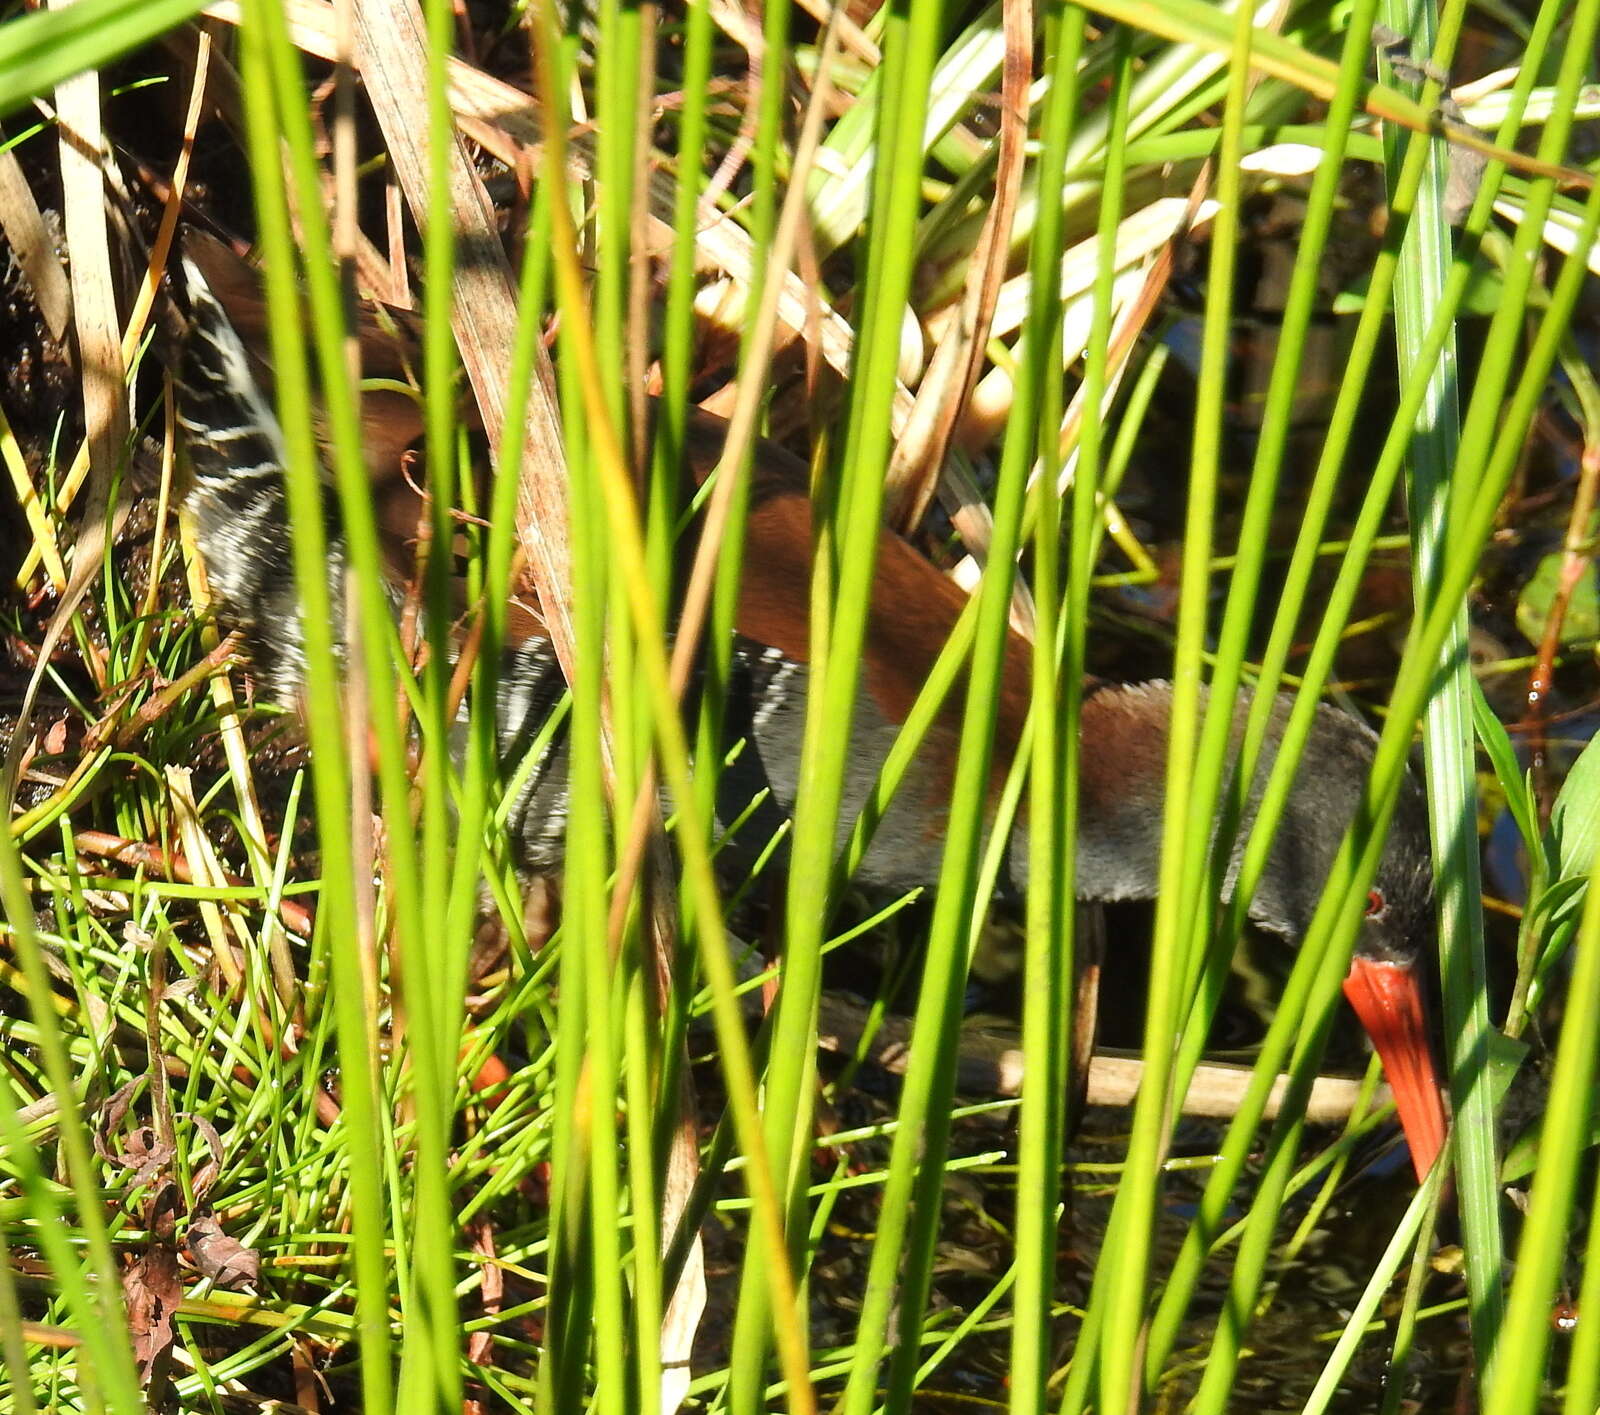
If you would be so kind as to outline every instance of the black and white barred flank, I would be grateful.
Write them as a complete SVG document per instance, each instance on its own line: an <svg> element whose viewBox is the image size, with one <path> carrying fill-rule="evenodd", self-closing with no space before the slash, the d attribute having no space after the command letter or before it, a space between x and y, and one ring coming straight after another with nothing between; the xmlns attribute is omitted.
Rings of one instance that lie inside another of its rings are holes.
<svg viewBox="0 0 1600 1415"><path fill-rule="evenodd" d="M190 321L176 377L178 420L185 436L193 478L187 501L194 517L197 544L224 624L242 633L262 699L295 709L301 704L305 670L301 608L293 564L286 482L287 449L281 425L253 370L244 342L197 264L185 256L181 272ZM502 748L508 758L521 757L561 698L566 686L548 641L537 638L506 653L497 713ZM544 871L559 865L564 837L566 774L564 742L558 742L534 768L513 810L513 825L526 869ZM324 487L324 512L330 586L338 604L347 557L335 496Z"/></svg>
<svg viewBox="0 0 1600 1415"><path fill-rule="evenodd" d="M193 481L188 499L208 580L226 622L242 633L265 698L285 706L298 706L305 670L301 614L292 561L285 475L287 452L281 427L253 372L243 343L198 266L186 256L181 262L191 321L176 379L178 421L185 434ZM330 523L330 571L336 582L342 578L343 542Z"/></svg>
<svg viewBox="0 0 1600 1415"><path fill-rule="evenodd" d="M189 322L175 383L193 479L188 497L199 548L223 622L242 634L262 699L287 707L300 707L305 673L301 607L295 580L285 474L287 449L280 423L253 370L244 342L196 262L185 256L181 268ZM719 814L726 822L748 816L741 840L725 857L735 866L749 866L788 814L803 717L805 669L772 650L742 639L735 646L729 708L730 742L746 736L750 748L723 774ZM523 759L567 687L550 642L536 637L506 649L497 694L497 729L501 753L509 767ZM563 856L567 805L567 744L564 727L524 780L509 818L522 868L535 874L558 869ZM324 510L331 587L339 604L347 560L335 496L325 487ZM763 762L766 746L784 766L770 775Z"/></svg>

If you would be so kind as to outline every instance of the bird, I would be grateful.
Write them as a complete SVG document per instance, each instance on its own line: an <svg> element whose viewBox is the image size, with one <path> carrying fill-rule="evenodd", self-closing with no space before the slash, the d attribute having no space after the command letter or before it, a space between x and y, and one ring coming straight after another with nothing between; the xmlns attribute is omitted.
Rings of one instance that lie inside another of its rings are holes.
<svg viewBox="0 0 1600 1415"><path fill-rule="evenodd" d="M242 635L261 696L294 707L304 671L283 473L285 446L251 339L259 339L265 306L253 271L220 242L192 230L184 235L176 286L188 327L173 382L193 480L187 495L199 549L221 617ZM717 812L724 825L744 819L720 858L734 873L749 870L795 809L808 682L811 509L806 465L783 447L757 444L724 727L728 744L743 743L719 776ZM1443 1149L1447 1123L1430 1037L1425 977L1433 930L1431 861L1426 807L1418 783L1407 773L1343 988L1383 1064L1419 1181ZM1084 683L1076 892L1081 901L1151 900L1158 892L1167 746L1174 691L1168 682L1122 684L1090 678ZM887 527L880 534L841 816L848 829L966 603L966 593ZM1357 813L1378 739L1357 717L1324 703L1318 712L1248 918L1293 946L1304 938L1346 829ZM852 880L862 890L898 895L937 882L960 724L958 707L948 706L934 725ZM497 730L508 760L525 750L566 691L561 669L535 612L518 603L500 670ZM397 576L418 515L418 493L401 466L401 454L420 429L411 400L381 391L362 405L379 519ZM522 789L509 822L520 868L529 875L551 874L561 867L566 815L567 739L558 731ZM997 778L1003 778L1021 740L1030 694L1031 650L1013 633L1004 655L995 748ZM702 480L718 461L725 427L709 414L693 413L685 450L692 474ZM1001 888L1019 897L1027 890L1026 820L1015 826ZM1290 699L1274 701L1258 782L1265 776L1287 726ZM326 497L332 575L343 573L336 503ZM1259 798L1259 784L1247 804L1226 886L1229 890ZM410 316L398 311L371 349L411 332ZM1237 746L1249 702L1242 698L1234 726Z"/></svg>

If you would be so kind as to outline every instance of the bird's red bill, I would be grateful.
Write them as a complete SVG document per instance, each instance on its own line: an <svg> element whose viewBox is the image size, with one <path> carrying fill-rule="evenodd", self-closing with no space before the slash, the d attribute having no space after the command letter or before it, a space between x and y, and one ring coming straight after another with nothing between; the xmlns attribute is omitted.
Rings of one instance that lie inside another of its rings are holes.
<svg viewBox="0 0 1600 1415"><path fill-rule="evenodd" d="M1426 1177L1445 1142L1446 1122L1440 1083L1430 1044L1421 981L1411 964L1375 960L1356 956L1342 988L1378 1052L1412 1156L1418 1182Z"/></svg>

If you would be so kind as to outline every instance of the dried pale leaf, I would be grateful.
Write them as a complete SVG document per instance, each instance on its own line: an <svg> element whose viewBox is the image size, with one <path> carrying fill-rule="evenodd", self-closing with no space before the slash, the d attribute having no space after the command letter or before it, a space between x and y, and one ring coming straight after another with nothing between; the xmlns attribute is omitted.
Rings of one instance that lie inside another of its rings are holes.
<svg viewBox="0 0 1600 1415"><path fill-rule="evenodd" d="M536 106L525 93L454 56L448 62L449 101L456 116L498 129L515 145L534 150L542 139ZM854 335L847 321L832 309L823 309L813 326L807 316L818 300L818 292L788 270L784 274L778 315L790 338L805 336L815 327L818 352L843 379L849 377ZM753 243L748 233L731 219L711 209L696 239L696 265L701 272L722 271L748 287L755 264ZM307 53L330 61L335 53L333 6L321 0L289 0L286 9L294 42ZM658 171L651 174L649 190L649 237L653 248L669 249L674 241L674 187L670 176ZM586 179L591 171L592 141L584 134L575 134L567 163L576 180ZM890 423L898 435L911 411L912 397L904 387L897 387ZM237 25L240 11L236 0L216 0L204 10L205 15ZM416 211L418 196L407 186L406 195ZM411 89L414 96L424 93L419 80ZM490 427L498 433L498 423L484 412Z"/></svg>
<svg viewBox="0 0 1600 1415"><path fill-rule="evenodd" d="M57 88L64 226L69 253L74 319L83 384L84 407L95 496L91 497L79 551L97 551L103 535L103 508L130 426L125 385L126 370L117 315L104 190L105 141L101 125L98 74L91 72L72 77ZM64 9L70 0L52 0L51 9Z"/></svg>
<svg viewBox="0 0 1600 1415"><path fill-rule="evenodd" d="M1115 265L1118 272L1128 271L1165 247L1179 231L1208 219L1218 208L1214 200L1201 203L1192 223L1187 215L1188 199L1165 196L1127 216L1118 226ZM1062 260L1060 294L1064 303L1092 291L1098 268L1098 239L1092 236L1068 249ZM1026 315L1032 279L1025 274L1007 282L1002 289L991 333L1003 337L1017 331ZM953 311L944 311L938 320L930 319L930 326L954 317Z"/></svg>
<svg viewBox="0 0 1600 1415"><path fill-rule="evenodd" d="M1453 89L1451 97L1460 108L1463 120L1478 131L1497 131L1510 111L1513 95L1508 89L1519 73L1519 69L1505 69ZM1556 109L1560 95L1554 86L1543 85L1532 88L1519 108L1522 126L1529 127L1548 122ZM1589 83L1580 87L1573 101L1569 117L1580 122L1589 121L1600 115L1600 84Z"/></svg>
<svg viewBox="0 0 1600 1415"><path fill-rule="evenodd" d="M131 361L144 336L146 325L153 309L181 207L189 162L210 66L210 39L203 34L196 45L193 82L181 150L167 197L160 227L126 327L121 331L120 354L124 367ZM88 441L81 445L58 490L56 508L63 514L72 504L90 468L90 449ZM42 663L47 657L81 591L83 578L94 570L93 563L76 570L78 579L73 593L65 593L38 652ZM25 588L42 558L48 562L42 543L37 541L26 557L15 582ZM108 160L106 176L116 183L124 201L127 197L116 168ZM126 512L125 506L117 511L117 528ZM19 722L26 722L27 705ZM79 559L87 559L80 548Z"/></svg>
<svg viewBox="0 0 1600 1415"><path fill-rule="evenodd" d="M1015 400L1015 382L1012 372L1004 366L994 365L987 370L976 386L969 400L967 417L962 428L963 441L970 446L985 445L1003 430Z"/></svg>
<svg viewBox="0 0 1600 1415"><path fill-rule="evenodd" d="M866 216L874 176L876 151L869 122L875 115L863 107L863 119L852 124L847 116L830 135L827 148L843 161L843 174L815 185L812 195L813 229L819 256L828 256L854 237ZM975 21L943 50L933 77L923 128L924 145L929 147L960 120L976 95L989 89L1004 60L1004 39L987 14Z"/></svg>
<svg viewBox="0 0 1600 1415"><path fill-rule="evenodd" d="M1093 324L1093 305L1092 292L1086 292L1069 302L1063 313L1062 326L1062 339L1065 360L1070 364L1082 357L1086 351ZM1113 280L1110 301L1114 316L1130 304L1144 283L1143 271L1135 269L1125 269Z"/></svg>
<svg viewBox="0 0 1600 1415"><path fill-rule="evenodd" d="M1010 415L1015 394L1013 378L1007 369L995 365L987 371L974 390L961 431L962 444L971 447L986 445L1002 435ZM1069 366L1083 356L1092 329L1094 310L1091 290L1080 292L1065 304L1061 328L1064 359ZM1144 274L1135 268L1122 272L1113 282L1111 301L1113 312L1128 308L1144 283ZM1114 394L1114 385L1107 393Z"/></svg>
<svg viewBox="0 0 1600 1415"><path fill-rule="evenodd" d="M826 24L831 20L838 27L841 44L870 66L876 67L881 60L881 50L849 16L842 13L835 16L833 12L834 7L822 0L800 0L801 8L805 9L819 24Z"/></svg>
<svg viewBox="0 0 1600 1415"><path fill-rule="evenodd" d="M199 808L194 795L191 769L170 766L164 769L170 804L178 825L179 835L194 884L216 889L225 887L228 876L222 869L200 820ZM240 961L229 938L223 912L215 899L202 897L197 903L216 960L230 987L239 988L244 979ZM236 940L241 950L248 951L251 944L250 936L236 910L231 913L236 933Z"/></svg>
<svg viewBox="0 0 1600 1415"><path fill-rule="evenodd" d="M1565 255L1571 255L1575 252L1582 221L1577 213L1553 208L1547 216L1542 229L1542 238L1547 245ZM1527 216L1522 202L1501 196L1494 204L1495 211L1519 226ZM1584 259L1591 273L1600 275L1600 244L1588 248L1584 253Z"/></svg>
<svg viewBox="0 0 1600 1415"><path fill-rule="evenodd" d="M1010 251L1014 217L1020 195L1025 161L1032 58L1033 22L1031 0L1006 0L1002 7L1005 51L993 196L973 260L968 265L966 288L957 320L938 344L926 376L919 386L913 412L895 447L886 479L886 507L889 521L907 531L921 521L938 482L958 419L979 378Z"/></svg>
<svg viewBox="0 0 1600 1415"><path fill-rule="evenodd" d="M1113 328L1099 416L1105 416L1115 397L1140 333L1146 328L1160 302L1173 268L1172 248L1170 244L1157 254L1137 281L1137 288L1122 306ZM1084 414L1085 384L1075 392L1062 422L1059 444L1065 455L1058 481L1058 491L1063 495L1075 471L1077 430ZM1139 569L1152 569L1148 556L1128 527L1114 501L1102 499L1102 510L1110 536ZM956 567L951 576L965 585L976 573L977 567L969 560ZM1198 181L1190 199L1196 211L1202 208L1201 194L1207 180L1204 175ZM1030 477L1030 485L1043 471L1042 461L1036 464ZM1118 303L1117 288L1114 281L1113 304Z"/></svg>
<svg viewBox="0 0 1600 1415"><path fill-rule="evenodd" d="M1315 171L1323 155L1323 149L1309 144L1295 143L1280 143L1245 155L1240 162L1240 171L1282 176L1297 176L1309 174Z"/></svg>
<svg viewBox="0 0 1600 1415"><path fill-rule="evenodd" d="M53 340L64 340L71 318L71 295L67 276L57 256L54 243L14 149L0 151L0 227L33 294L37 306Z"/></svg>
<svg viewBox="0 0 1600 1415"><path fill-rule="evenodd" d="M515 282L500 239L492 203L458 136L452 135L448 157L451 203L458 244L465 256L456 269L452 324L458 348L494 451L498 456L517 325ZM428 145L426 31L420 9L412 0L366 0L356 8L363 78L404 194L419 225L427 221L430 160ZM570 677L573 659L565 468L553 371L541 347L527 404L519 494L518 531L555 651Z"/></svg>
<svg viewBox="0 0 1600 1415"><path fill-rule="evenodd" d="M1451 87L1451 96L1466 112L1467 120L1475 126L1496 129L1503 117L1503 108L1500 114L1488 114L1474 111L1473 105L1510 89L1521 72L1520 65L1493 71L1469 82ZM1596 89L1592 96L1594 101L1600 102L1600 89Z"/></svg>
<svg viewBox="0 0 1600 1415"><path fill-rule="evenodd" d="M737 341L744 324L754 251L747 233L733 223L719 218L697 235L697 255L729 278L709 282L696 294L695 311L706 322ZM821 303L820 292L804 283L791 271L784 274L778 305L780 329L775 342L780 349L808 330L815 330L816 345L825 362L842 378L849 378L853 354L853 333L847 321L833 309ZM913 399L909 391L897 381L891 413L891 427L898 437L911 414Z"/></svg>
<svg viewBox="0 0 1600 1415"><path fill-rule="evenodd" d="M17 712L0 773L0 805L10 808L21 760L30 740L28 726L43 674L64 631L100 566L107 538L106 511L114 476L131 429L125 378L127 358L121 343L111 270L103 166L110 161L101 129L98 74L91 71L76 75L57 86L56 99L61 164L63 225L71 261L70 278L85 413L86 441L78 459L90 474L88 501L80 522L71 574L37 648L37 663ZM71 0L51 0L51 9L66 9ZM113 534L127 510L124 504L114 521Z"/></svg>
<svg viewBox="0 0 1600 1415"><path fill-rule="evenodd" d="M4 461L15 498L22 509L30 530L34 554L44 565L53 587L59 592L65 587L67 576L54 530L9 423L0 409L0 460ZM22 578L23 583L32 575L31 565Z"/></svg>
<svg viewBox="0 0 1600 1415"><path fill-rule="evenodd" d="M448 69L450 103L455 114L498 129L517 144L531 148L541 141L537 109L525 93L453 56ZM754 266L754 248L747 231L720 213L710 210L696 243L697 269L721 270L748 285ZM308 53L331 60L334 53L334 8L322 0L292 0L286 8L295 42ZM821 317L819 346L825 360L842 376L848 376L853 338L849 323L829 309ZM653 172L650 185L651 242L667 249L673 243L674 189L669 176ZM779 318L793 332L807 328L807 311L818 295L791 271L785 272ZM591 169L588 139L580 133L569 150L569 167L577 178L587 178ZM238 23L239 8L235 0L217 0L204 13L229 23ZM894 411L894 426L901 426L911 407L910 394L899 388Z"/></svg>
<svg viewBox="0 0 1600 1415"><path fill-rule="evenodd" d="M660 1343L662 1415L674 1415L687 1397L692 1374L690 1359L707 1301L704 1246L698 1233L690 1244L677 1282L663 1314ZM661 1234L669 1243L685 1213L699 1173L699 1152L693 1095L686 1070L679 1100L679 1122L674 1130L661 1197Z"/></svg>

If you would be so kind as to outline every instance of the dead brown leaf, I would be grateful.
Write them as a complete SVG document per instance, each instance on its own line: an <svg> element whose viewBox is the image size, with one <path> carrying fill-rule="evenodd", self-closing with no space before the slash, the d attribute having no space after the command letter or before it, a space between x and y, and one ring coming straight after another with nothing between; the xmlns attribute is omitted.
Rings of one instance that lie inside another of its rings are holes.
<svg viewBox="0 0 1600 1415"><path fill-rule="evenodd" d="M228 1291L254 1291L259 1280L260 1253L226 1234L209 1204L198 1206L188 1228L188 1248L196 1268L217 1286Z"/></svg>
<svg viewBox="0 0 1600 1415"><path fill-rule="evenodd" d="M175 1342L173 1315L182 1297L174 1237L177 1210L181 1196L177 1186L169 1181L163 1184L148 1206L150 1239L146 1253L125 1272L123 1283L134 1353L147 1388L160 1383L165 1360Z"/></svg>
<svg viewBox="0 0 1600 1415"><path fill-rule="evenodd" d="M208 1195L219 1174L224 1156L224 1147L220 1136L210 1121L201 1115L186 1112L184 1118L190 1121L206 1142L211 1158L193 1175L192 1188L197 1206Z"/></svg>
<svg viewBox="0 0 1600 1415"><path fill-rule="evenodd" d="M499 1315L503 1301L505 1285L503 1270L496 1260L493 1226L485 1221L473 1225L470 1234L470 1248L485 1260L478 1266L482 1308L486 1315ZM483 1365L489 1363L493 1350L493 1334L488 1328L472 1333L468 1341L467 1359L476 1364Z"/></svg>
<svg viewBox="0 0 1600 1415"><path fill-rule="evenodd" d="M100 1121L93 1136L96 1153L108 1163L133 1172L131 1186L141 1189L166 1171L174 1155L173 1145L159 1139L156 1130L149 1126L138 1126L129 1133L119 1146L115 1142L136 1093L145 1080L142 1076L129 1081L111 1096L101 1110Z"/></svg>
<svg viewBox="0 0 1600 1415"><path fill-rule="evenodd" d="M134 1353L144 1380L149 1383L158 1362L168 1355L176 1339L172 1319L182 1295L176 1252L165 1244L155 1243L126 1271L123 1281Z"/></svg>

